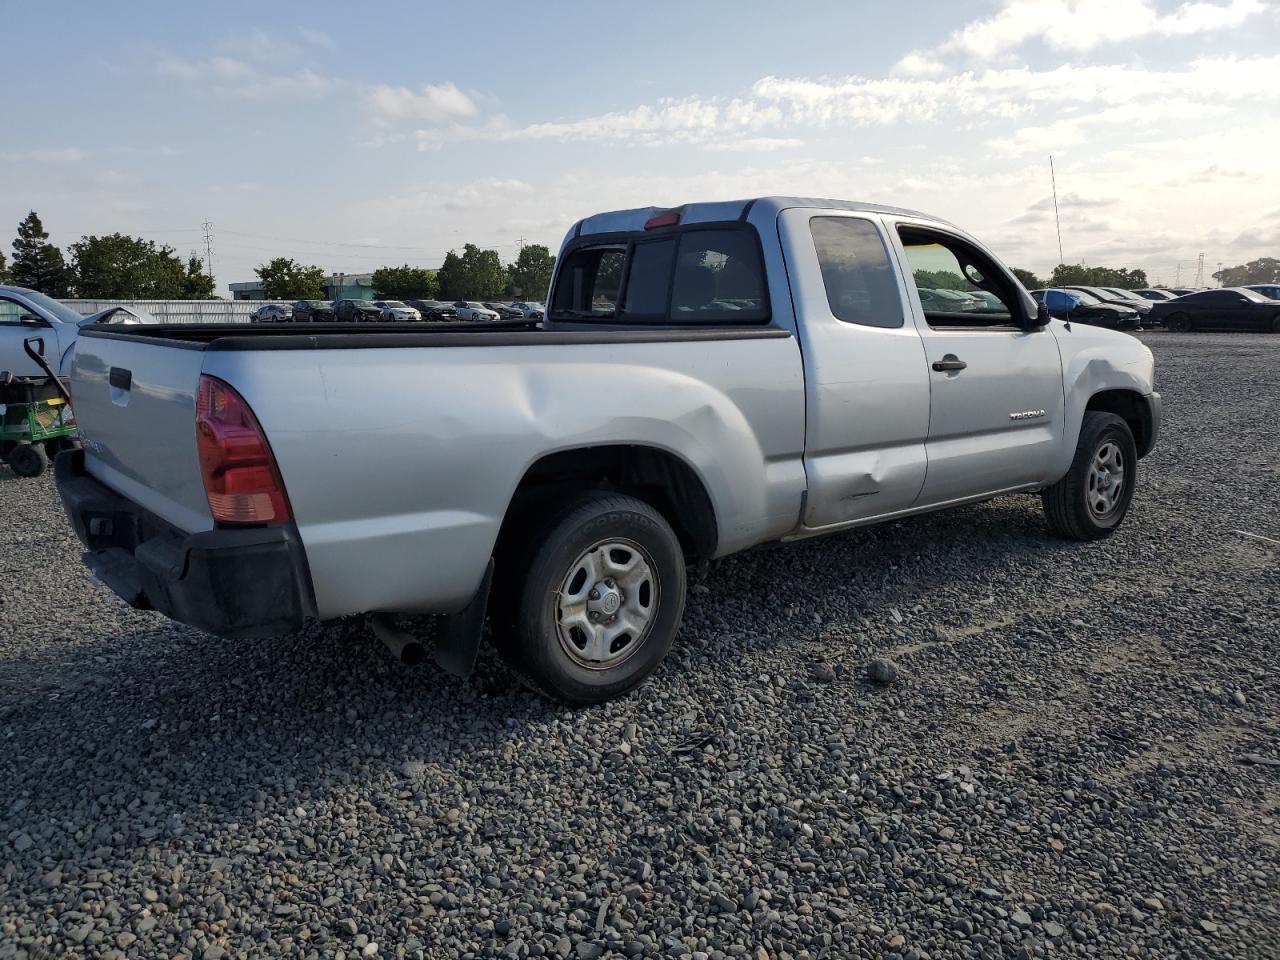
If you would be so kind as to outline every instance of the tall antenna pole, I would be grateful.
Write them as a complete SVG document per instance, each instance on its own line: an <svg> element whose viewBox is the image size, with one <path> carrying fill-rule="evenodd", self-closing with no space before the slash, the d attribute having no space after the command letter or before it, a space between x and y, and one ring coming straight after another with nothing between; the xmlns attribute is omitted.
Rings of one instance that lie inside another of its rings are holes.
<svg viewBox="0 0 1280 960"><path fill-rule="evenodd" d="M516 242L519 248L520 252L523 252L524 246L528 239L523 237L518 238Z"/></svg>
<svg viewBox="0 0 1280 960"><path fill-rule="evenodd" d="M1198 259L1195 283L1196 287L1203 287L1204 259L1205 254L1202 251L1199 255Z"/></svg>
<svg viewBox="0 0 1280 960"><path fill-rule="evenodd" d="M1056 186L1056 177L1052 155L1050 155L1051 181L1053 189L1055 216L1060 257L1060 264L1066 263L1063 253L1060 219Z"/></svg>

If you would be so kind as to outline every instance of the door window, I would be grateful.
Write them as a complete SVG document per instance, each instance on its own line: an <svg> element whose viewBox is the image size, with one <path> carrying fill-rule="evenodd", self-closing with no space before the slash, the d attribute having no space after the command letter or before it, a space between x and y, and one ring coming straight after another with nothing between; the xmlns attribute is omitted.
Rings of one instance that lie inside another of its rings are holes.
<svg viewBox="0 0 1280 960"><path fill-rule="evenodd" d="M898 288L884 243L875 225L869 221L850 217L813 217L810 224L829 306L834 316L844 322L886 328L902 327L904 319Z"/></svg>
<svg viewBox="0 0 1280 960"><path fill-rule="evenodd" d="M916 289L927 321L931 329L978 328L1017 329L1021 312L1013 287L989 258L956 237L912 227L900 227L899 232L910 267L910 278Z"/></svg>

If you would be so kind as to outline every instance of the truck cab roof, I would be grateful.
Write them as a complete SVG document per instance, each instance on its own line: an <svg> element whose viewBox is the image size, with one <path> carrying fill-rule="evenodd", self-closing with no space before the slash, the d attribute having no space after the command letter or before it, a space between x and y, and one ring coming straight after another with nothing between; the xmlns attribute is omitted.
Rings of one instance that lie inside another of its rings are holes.
<svg viewBox="0 0 1280 960"><path fill-rule="evenodd" d="M953 226L937 217L905 208L858 201L778 196L769 196L741 200L691 203L671 208L645 207L599 213L580 220L569 233L572 239L595 234L626 233L642 231L651 219L665 214L676 213L681 224L722 222L748 219L750 215L765 212L774 216L789 208L804 207L906 216Z"/></svg>

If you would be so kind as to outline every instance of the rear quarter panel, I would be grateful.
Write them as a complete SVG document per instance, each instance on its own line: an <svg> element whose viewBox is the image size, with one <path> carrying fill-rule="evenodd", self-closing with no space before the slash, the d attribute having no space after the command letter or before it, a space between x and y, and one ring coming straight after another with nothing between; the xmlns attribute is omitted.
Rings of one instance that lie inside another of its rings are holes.
<svg viewBox="0 0 1280 960"><path fill-rule="evenodd" d="M514 490L528 468L546 454L594 445L627 443L653 446L681 457L702 479L718 516L720 555L781 535L796 525L803 496L804 395L800 357L794 337L655 343L209 352L204 369L232 383L250 403L265 430L280 466L306 551L321 617L368 611L449 612L465 606L477 588Z"/></svg>

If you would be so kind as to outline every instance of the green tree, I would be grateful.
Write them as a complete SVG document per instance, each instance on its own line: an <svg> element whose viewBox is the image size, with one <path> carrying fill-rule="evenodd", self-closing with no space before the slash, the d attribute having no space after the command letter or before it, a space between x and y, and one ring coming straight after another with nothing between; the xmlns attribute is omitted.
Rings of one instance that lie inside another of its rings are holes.
<svg viewBox="0 0 1280 960"><path fill-rule="evenodd" d="M944 289L965 291L976 290L975 286L958 273L945 270L919 270L912 271L917 287L933 289Z"/></svg>
<svg viewBox="0 0 1280 960"><path fill-rule="evenodd" d="M1045 284L1031 271L1019 268L1012 268L1011 271L1027 290L1033 290L1042 288Z"/></svg>
<svg viewBox="0 0 1280 960"><path fill-rule="evenodd" d="M68 273L62 253L57 247L48 242L48 236L39 217L33 210L18 225L17 237L13 242L13 261L9 271L12 283L39 291L53 297L63 297L68 295Z"/></svg>
<svg viewBox="0 0 1280 960"><path fill-rule="evenodd" d="M325 271L319 266L304 266L290 258L278 257L256 268L255 272L263 283L267 299L278 300L322 299L325 294L324 287Z"/></svg>
<svg viewBox="0 0 1280 960"><path fill-rule="evenodd" d="M184 299L186 268L172 248L139 238L116 233L103 236L90 235L71 245L73 280L79 296L89 298L116 299Z"/></svg>
<svg viewBox="0 0 1280 960"><path fill-rule="evenodd" d="M1131 270L1122 268L1096 267L1074 264L1060 264L1054 268L1047 285L1052 286L1088 286L1111 287L1123 289L1135 289L1149 286L1145 272L1140 269Z"/></svg>
<svg viewBox="0 0 1280 960"><path fill-rule="evenodd" d="M1271 284L1280 283L1280 259L1263 257L1238 266L1225 268L1211 275L1224 287L1254 284Z"/></svg>
<svg viewBox="0 0 1280 960"><path fill-rule="evenodd" d="M180 299L192 300L215 299L215 292L214 279L208 274L204 272L204 264L194 252L188 258L183 282L183 291Z"/></svg>
<svg viewBox="0 0 1280 960"><path fill-rule="evenodd" d="M468 243L460 256L454 251L449 252L437 274L440 297L446 300L490 300L501 296L506 286L508 278L496 251L481 249L477 245Z"/></svg>
<svg viewBox="0 0 1280 960"><path fill-rule="evenodd" d="M398 267L381 267L372 274L372 286L380 298L397 299L413 298L430 300L435 299L438 292L436 272L428 269L406 265Z"/></svg>
<svg viewBox="0 0 1280 960"><path fill-rule="evenodd" d="M6 260L3 252L0 252L0 283L8 283L8 274L6 264Z"/></svg>
<svg viewBox="0 0 1280 960"><path fill-rule="evenodd" d="M507 291L509 295L540 301L548 292L556 260L547 247L539 244L529 244L522 248L515 262L507 266L508 282Z"/></svg>

